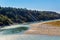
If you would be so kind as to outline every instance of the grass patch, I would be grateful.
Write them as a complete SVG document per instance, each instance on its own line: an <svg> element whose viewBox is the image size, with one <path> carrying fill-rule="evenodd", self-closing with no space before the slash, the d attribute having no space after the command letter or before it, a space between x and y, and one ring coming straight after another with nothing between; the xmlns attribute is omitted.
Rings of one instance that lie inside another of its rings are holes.
<svg viewBox="0 0 60 40"><path fill-rule="evenodd" d="M54 26L60 27L60 21L55 21L53 22L49 22L43 24L48 24Z"/></svg>

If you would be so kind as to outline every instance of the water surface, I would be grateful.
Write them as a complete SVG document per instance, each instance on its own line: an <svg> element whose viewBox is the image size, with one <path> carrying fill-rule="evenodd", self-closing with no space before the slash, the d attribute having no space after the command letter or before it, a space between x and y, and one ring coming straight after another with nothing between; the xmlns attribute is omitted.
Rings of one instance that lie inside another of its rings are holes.
<svg viewBox="0 0 60 40"><path fill-rule="evenodd" d="M20 30L21 29L18 29L22 27L20 24L20 27L17 26L19 25L15 25L18 27L13 28L13 27L2 30L0 28L0 40L60 40L60 36L55 36L43 35L33 35L29 34L31 35L25 34L23 33L29 29L25 30L23 28ZM27 26L22 25L25 27ZM30 27L29 25L28 28ZM9 25L9 27L10 27L10 26Z"/></svg>

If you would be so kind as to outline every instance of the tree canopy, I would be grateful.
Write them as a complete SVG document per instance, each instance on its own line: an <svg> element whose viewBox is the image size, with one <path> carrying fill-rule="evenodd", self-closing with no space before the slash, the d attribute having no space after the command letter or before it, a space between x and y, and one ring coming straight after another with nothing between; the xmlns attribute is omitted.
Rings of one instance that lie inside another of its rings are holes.
<svg viewBox="0 0 60 40"><path fill-rule="evenodd" d="M60 19L60 14L57 13L52 11L41 11L33 10L29 10L25 8L19 8L7 7L0 7L0 25L7 25L15 23L19 23L32 22L43 21L56 19Z"/></svg>

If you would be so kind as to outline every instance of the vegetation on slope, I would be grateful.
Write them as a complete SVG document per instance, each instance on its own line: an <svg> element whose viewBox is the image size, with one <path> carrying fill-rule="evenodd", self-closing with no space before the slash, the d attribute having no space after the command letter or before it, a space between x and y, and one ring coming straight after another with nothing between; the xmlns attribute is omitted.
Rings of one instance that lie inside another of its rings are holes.
<svg viewBox="0 0 60 40"><path fill-rule="evenodd" d="M29 10L25 8L24 9L20 8L16 8L8 7L0 7L0 26L11 25L9 24L17 23L21 23L30 22L43 21L47 20L60 19L60 14L56 13L57 12L47 11L41 11L33 10Z"/></svg>

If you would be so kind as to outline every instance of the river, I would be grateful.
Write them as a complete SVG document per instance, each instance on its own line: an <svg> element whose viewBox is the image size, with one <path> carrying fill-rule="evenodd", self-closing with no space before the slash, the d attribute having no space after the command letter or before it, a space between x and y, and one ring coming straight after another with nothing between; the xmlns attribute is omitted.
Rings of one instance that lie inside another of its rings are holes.
<svg viewBox="0 0 60 40"><path fill-rule="evenodd" d="M55 36L43 35L31 35L25 34L23 33L29 29L21 31L17 28L24 26L25 27L31 28L30 27L29 25L21 25L23 26L19 25L15 25L13 26L10 27L10 26L3 28L2 27L2 31L0 28L0 40L60 40L60 36ZM15 30L16 29L18 30Z"/></svg>

